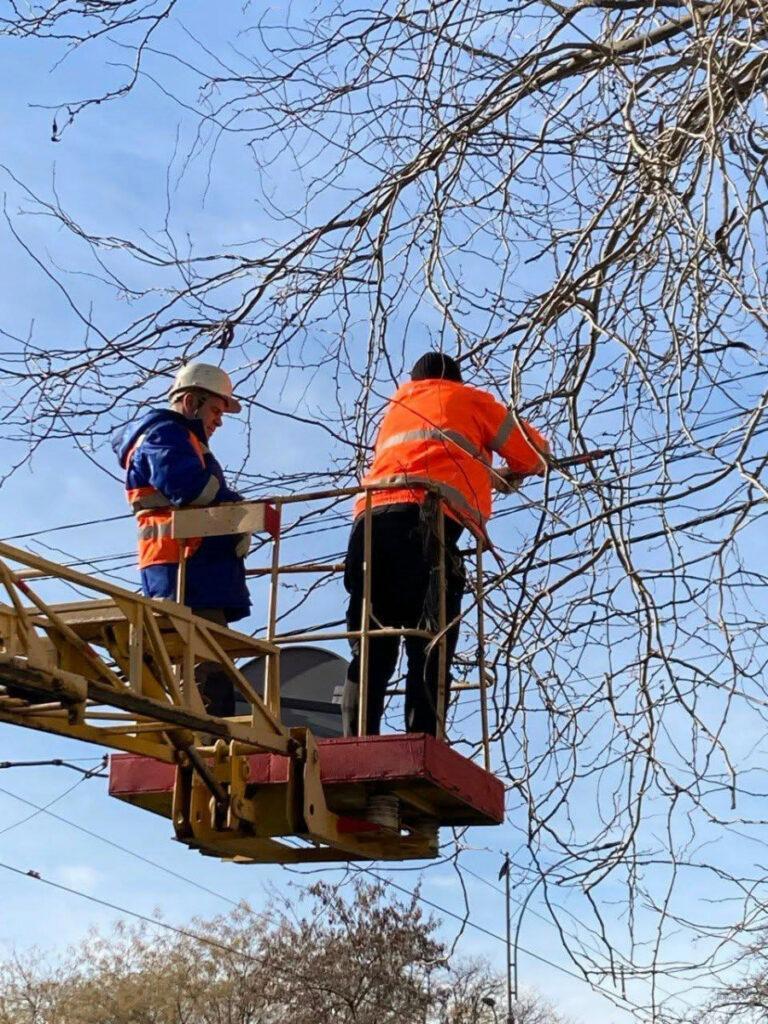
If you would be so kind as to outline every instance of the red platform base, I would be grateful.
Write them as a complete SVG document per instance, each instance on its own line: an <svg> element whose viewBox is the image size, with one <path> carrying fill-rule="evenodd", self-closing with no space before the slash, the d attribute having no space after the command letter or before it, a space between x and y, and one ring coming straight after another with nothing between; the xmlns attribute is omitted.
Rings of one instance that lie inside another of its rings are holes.
<svg viewBox="0 0 768 1024"><path fill-rule="evenodd" d="M369 796L387 794L399 797L403 824L428 818L443 826L498 825L504 821L504 787L501 781L442 742L424 734L318 739L322 783L329 809L340 815L363 816ZM174 766L136 755L118 754L110 758L109 794L117 798L170 818L175 772ZM288 759L282 756L264 753L250 755L249 786L279 786L288 780Z"/></svg>

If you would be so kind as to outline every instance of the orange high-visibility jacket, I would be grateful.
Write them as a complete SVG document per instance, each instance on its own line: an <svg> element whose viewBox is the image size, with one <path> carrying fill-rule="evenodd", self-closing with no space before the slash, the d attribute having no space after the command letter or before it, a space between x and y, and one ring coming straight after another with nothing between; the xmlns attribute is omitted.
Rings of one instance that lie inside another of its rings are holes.
<svg viewBox="0 0 768 1024"><path fill-rule="evenodd" d="M491 478L492 452L500 454L512 470L521 474L542 472L545 464L538 452L548 453L550 447L544 437L528 423L521 421L522 429L507 408L486 392L464 384L442 379L427 379L403 384L390 400L376 440L373 464L363 481L364 485L403 483L404 487L372 492L372 506L400 503L423 503L428 492L418 484L436 485L447 506L446 511L482 538L491 510ZM355 504L355 518L365 510L365 497L360 495Z"/></svg>

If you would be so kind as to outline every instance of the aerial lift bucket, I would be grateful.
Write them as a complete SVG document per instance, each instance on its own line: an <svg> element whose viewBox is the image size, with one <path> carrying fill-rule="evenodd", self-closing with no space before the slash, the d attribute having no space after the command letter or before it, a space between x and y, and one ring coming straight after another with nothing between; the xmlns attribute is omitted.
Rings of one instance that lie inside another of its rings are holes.
<svg viewBox="0 0 768 1024"><path fill-rule="evenodd" d="M199 618L181 603L150 599L2 543L0 552L0 721L115 748L110 770L110 793L117 798L171 818L177 839L205 854L246 862L303 863L352 860L403 860L437 856L439 827L500 824L504 815L504 787L497 778L435 737L420 735L363 736L317 740L307 728L288 729L280 719L279 639L275 635L279 562L279 512L268 502L253 502L174 513L174 532L179 537L265 530L274 540L267 635L261 640ZM208 716L196 686L195 664L215 660L250 707L250 715L229 719ZM47 604L28 583L46 576L96 594L95 599L67 604ZM240 659L261 657L266 665L263 694L258 693L236 665ZM369 608L363 620L362 646L377 632L369 628Z"/></svg>

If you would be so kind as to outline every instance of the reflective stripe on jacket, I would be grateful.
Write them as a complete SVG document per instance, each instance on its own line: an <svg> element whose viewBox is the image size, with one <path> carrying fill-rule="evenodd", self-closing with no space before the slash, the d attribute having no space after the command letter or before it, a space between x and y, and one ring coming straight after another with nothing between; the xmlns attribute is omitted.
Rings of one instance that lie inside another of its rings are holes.
<svg viewBox="0 0 768 1024"><path fill-rule="evenodd" d="M491 478L492 452L498 452L513 471L524 474L543 471L544 461L536 451L549 452L549 445L542 435L525 421L516 422L510 411L488 393L470 386L446 380L429 379L409 382L399 388L388 404L377 438L373 463L362 484L399 485L385 491L373 491L372 506L400 503L423 503L427 493L426 486L436 487L448 506L447 511L481 537L491 512ZM365 496L360 496L355 503L355 518L365 510Z"/></svg>
<svg viewBox="0 0 768 1024"><path fill-rule="evenodd" d="M134 455L146 438L144 433L138 437L126 456L126 493L129 504L137 519L138 531L138 563L140 570L154 565L179 563L182 549L186 558L191 557L200 548L201 538L189 538L181 542L172 538L172 519L173 507L170 499L157 488L152 486L131 486L131 471ZM211 475L201 492L190 504L204 506L210 504L219 490L219 481ZM198 458L201 466L205 470L205 454L208 450L194 433L188 429L188 442Z"/></svg>
<svg viewBox="0 0 768 1024"><path fill-rule="evenodd" d="M152 411L139 421L121 428L113 437L113 448L126 474L126 490L129 503L137 516L139 532L139 555L143 590L147 596L175 599L180 545L170 537L172 510L183 506L205 506L241 500L239 495L227 486L222 468L207 447L202 421L188 419L170 409ZM195 608L223 608L230 622L247 615L250 605L243 559L236 553L237 537L225 535L184 542L187 554L186 603Z"/></svg>
<svg viewBox="0 0 768 1024"><path fill-rule="evenodd" d="M207 447L205 432L201 420L189 420L172 409L152 411L136 423L121 428L113 437L112 444L121 466L126 472L126 490L129 503L137 516L139 531L139 554L143 593L149 597L175 599L180 545L170 537L172 510L183 506L205 506L241 500L239 495L227 486L221 466ZM184 542L188 556L185 601L192 609L222 608L228 621L235 621L249 614L250 604L243 559L236 554L237 536L223 535Z"/></svg>

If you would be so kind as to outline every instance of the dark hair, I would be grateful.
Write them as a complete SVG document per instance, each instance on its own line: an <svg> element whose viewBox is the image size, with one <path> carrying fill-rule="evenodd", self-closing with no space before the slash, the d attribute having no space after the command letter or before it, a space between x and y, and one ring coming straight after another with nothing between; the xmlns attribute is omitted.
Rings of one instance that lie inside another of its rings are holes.
<svg viewBox="0 0 768 1024"><path fill-rule="evenodd" d="M462 383L461 369L455 359L441 352L431 351L421 356L414 365L411 372L411 380L416 381L428 379L443 379Z"/></svg>

